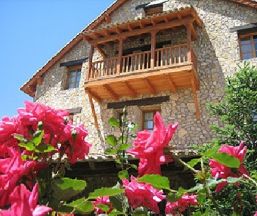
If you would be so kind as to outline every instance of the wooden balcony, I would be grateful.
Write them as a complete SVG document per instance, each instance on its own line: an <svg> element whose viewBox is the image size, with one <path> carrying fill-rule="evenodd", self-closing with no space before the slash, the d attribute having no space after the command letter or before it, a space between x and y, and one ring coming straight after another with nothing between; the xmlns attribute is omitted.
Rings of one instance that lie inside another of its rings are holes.
<svg viewBox="0 0 257 216"><path fill-rule="evenodd" d="M99 129L97 118L94 107L93 98L100 103L104 100L110 101L117 101L125 97L138 97L144 95L153 95L168 91L175 92L179 89L186 88L192 89L193 96L195 104L197 119L200 115L197 94L197 89L199 89L199 81L197 73L197 58L191 46L193 40L197 40L197 33L196 28L202 26L202 22L195 11L192 7L187 7L172 11L163 12L163 13L145 17L141 19L132 20L124 23L115 24L99 29L93 29L83 32L85 40L91 44L88 60L89 66L85 83L85 89L88 94L97 129ZM185 44L180 44L173 46L157 48L158 43L157 36L161 31L172 30L183 27L186 31ZM124 54L124 44L128 38L138 37L139 36L144 37L145 33L149 35L151 40L149 51L139 52L127 55ZM108 57L108 55L102 47L110 42L117 45L115 52L119 54L114 57ZM94 50L98 50L102 55L103 60L93 62Z"/></svg>
<svg viewBox="0 0 257 216"><path fill-rule="evenodd" d="M154 51L154 62L151 61L151 51L141 52L121 57L121 64L119 64L119 57L107 58L102 61L93 62L91 69L86 80L85 87L88 92L90 92L93 97L100 101L105 100L117 100L122 97L134 97L146 94L156 94L165 91L170 91L174 92L180 88L192 88L192 82L195 83L197 88L199 87L197 74L196 70L197 66L197 60L194 51L185 44L183 44L157 49Z"/></svg>

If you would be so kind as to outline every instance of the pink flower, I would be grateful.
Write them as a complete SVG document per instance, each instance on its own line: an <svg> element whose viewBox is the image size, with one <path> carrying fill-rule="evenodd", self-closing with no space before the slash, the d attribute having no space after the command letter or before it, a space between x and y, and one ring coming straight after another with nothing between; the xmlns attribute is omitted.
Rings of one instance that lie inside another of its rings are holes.
<svg viewBox="0 0 257 216"><path fill-rule="evenodd" d="M243 161L245 157L247 151L247 147L242 143L240 145L235 147L233 146L226 145L222 145L220 149L219 148L219 152L224 153L225 153L239 159L240 163L240 167L237 169L232 169L222 164L221 164L214 160L210 160L209 164L211 169L211 173L213 177L221 179L225 179L229 177L239 177L243 175L248 175L248 172L243 164ZM227 184L226 180L217 186L216 191L217 192L221 191Z"/></svg>
<svg viewBox="0 0 257 216"><path fill-rule="evenodd" d="M25 102L25 108L18 109L19 116L18 117L19 120L21 125L28 128L36 129L39 122L43 122L43 128L46 134L61 134L65 126L65 118L68 117L69 113L63 110L60 110L54 109L48 106L42 105L43 104L28 102L29 101Z"/></svg>
<svg viewBox="0 0 257 216"><path fill-rule="evenodd" d="M73 163L77 162L78 159L85 159L85 157L89 152L89 150L91 146L88 142L85 141L85 139L88 134L87 129L86 131L82 125L78 126L74 126L70 124L67 124L65 128L64 127L63 135L60 139L61 142L64 143L69 143L65 151L67 155L70 162Z"/></svg>
<svg viewBox="0 0 257 216"><path fill-rule="evenodd" d="M0 207L2 207L9 204L9 196L15 187L17 182L24 176L28 175L34 170L36 166L36 162L34 161L23 161L21 158L21 154L13 148L11 147L4 146L0 146Z"/></svg>
<svg viewBox="0 0 257 216"><path fill-rule="evenodd" d="M160 113L156 113L154 117L154 128L152 133L148 131L142 131L138 133L136 138L133 144L133 148L127 152L136 156L140 161L138 171L140 176L147 174L160 174L161 172L160 167L162 163L166 162L164 154L164 148L167 147L177 128L178 124L171 124L165 127L163 120Z"/></svg>
<svg viewBox="0 0 257 216"><path fill-rule="evenodd" d="M176 215L176 213L182 213L188 208L191 206L195 206L198 205L197 198L197 196L195 195L186 195L188 194L184 195L177 201L175 202L168 202L166 206L166 214L172 214Z"/></svg>
<svg viewBox="0 0 257 216"><path fill-rule="evenodd" d="M47 215L47 213L51 211L51 208L44 206L37 205L38 199L38 184L36 184L31 192L24 186L26 185L21 184L20 186L16 187L10 196L11 206L9 210L3 211L2 215L7 216L16 216L20 215L29 216L42 216Z"/></svg>
<svg viewBox="0 0 257 216"><path fill-rule="evenodd" d="M112 205L108 196L103 196L105 197L101 197L97 198L94 202L93 200L93 204L95 209L95 213L96 215L105 213L106 212L104 212L97 206L100 205L104 205L109 206L109 211L107 213L110 213L112 210Z"/></svg>
<svg viewBox="0 0 257 216"><path fill-rule="evenodd" d="M160 191L154 188L149 184L145 183L141 183L137 182L136 178L132 176L130 182L126 179L123 180L123 185L125 189L125 194L128 199L128 201L132 208L145 207L157 213L159 212L158 203L162 201L165 197L165 196L162 191Z"/></svg>
<svg viewBox="0 0 257 216"><path fill-rule="evenodd" d="M0 121L0 145L15 146L17 146L17 141L13 136L17 131L18 127L18 123L16 118L10 118L6 117L1 120L3 121Z"/></svg>
<svg viewBox="0 0 257 216"><path fill-rule="evenodd" d="M255 216L257 216L257 210L254 215Z"/></svg>

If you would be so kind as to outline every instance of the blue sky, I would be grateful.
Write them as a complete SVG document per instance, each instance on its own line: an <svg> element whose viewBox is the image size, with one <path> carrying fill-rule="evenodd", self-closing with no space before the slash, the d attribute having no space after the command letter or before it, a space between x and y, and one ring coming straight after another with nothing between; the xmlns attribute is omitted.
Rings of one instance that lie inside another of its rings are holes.
<svg viewBox="0 0 257 216"><path fill-rule="evenodd" d="M1 83L0 88L0 117L8 115L9 116L15 115L17 108L23 106L23 101L32 99L19 90L20 86L28 80L34 73L38 69L44 65L48 60L80 31L103 11L107 7L115 0L0 0L0 49L0 79Z"/></svg>

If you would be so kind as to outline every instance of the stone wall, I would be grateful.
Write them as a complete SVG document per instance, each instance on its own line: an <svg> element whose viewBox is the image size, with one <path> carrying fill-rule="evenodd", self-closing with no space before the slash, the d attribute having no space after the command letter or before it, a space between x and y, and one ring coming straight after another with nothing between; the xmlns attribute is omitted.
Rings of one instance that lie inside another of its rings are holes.
<svg viewBox="0 0 257 216"><path fill-rule="evenodd" d="M217 102L223 97L223 89L225 81L225 77L232 75L236 70L239 64L241 64L237 33L231 33L230 28L251 23L256 22L257 18L257 11L253 9L229 1L221 0L170 0L164 4L164 11L172 10L181 7L192 5L196 10L204 24L203 28L197 30L198 36L197 40L193 42L193 47L196 53L198 61L198 72L200 79L200 91L198 92L201 112L201 117L198 121L195 116L195 110L192 93L190 89L179 90L175 93L165 92L160 95L170 95L170 101L159 105L163 116L166 123L175 122L179 122L179 128L172 142L173 147L179 149L184 149L188 148L193 144L200 144L205 143L211 140L213 136L209 128L210 125L218 121L209 115L206 109L206 104L210 102ZM66 71L65 67L60 67L60 62L62 62L79 59L88 56L88 46L85 42L81 42L48 72L44 78L43 84L37 88L35 100L39 102L59 108L69 109L77 107L82 107L82 113L77 116L85 125L88 129L90 134L88 139L93 145L92 153L102 153L104 148L95 129L87 96L84 91L83 84L88 66L85 62L82 68L82 77L79 89L63 90L63 81L65 78ZM135 10L137 5L149 2L149 0L131 0L122 7L111 14L112 23L107 25L128 21L143 16L142 10ZM107 124L108 118L117 115L117 111L108 109L105 101L100 107L96 102L96 109L102 133L102 136L114 132ZM185 37L184 30L174 32L168 31L158 35L158 40L166 40L166 38L175 38L174 43L182 43ZM150 107L129 107L128 111L130 119L140 125L142 117L142 109ZM109 48L109 56L114 56L117 48L115 44L111 44ZM134 47L137 41L128 42L124 46L128 48ZM95 53L94 60L101 58L99 53ZM248 60L257 66L257 59ZM145 95L138 98L150 97L154 95ZM144 43L148 43L149 41L146 36ZM100 27L106 26L106 24L102 24Z"/></svg>

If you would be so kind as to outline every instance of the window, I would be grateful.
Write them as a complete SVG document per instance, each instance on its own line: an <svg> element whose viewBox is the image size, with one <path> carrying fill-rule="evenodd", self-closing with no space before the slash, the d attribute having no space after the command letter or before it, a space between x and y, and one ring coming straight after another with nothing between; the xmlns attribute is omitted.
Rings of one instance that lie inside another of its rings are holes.
<svg viewBox="0 0 257 216"><path fill-rule="evenodd" d="M161 5L156 5L150 6L146 8L145 9L145 14L146 16L150 16L156 14L162 13L163 11L163 4L159 4Z"/></svg>
<svg viewBox="0 0 257 216"><path fill-rule="evenodd" d="M240 45L241 59L245 60L257 57L257 32L254 33L246 34L239 35Z"/></svg>
<svg viewBox="0 0 257 216"><path fill-rule="evenodd" d="M67 84L66 89L69 89L78 88L80 83L81 74L81 70L80 68L78 69L71 69L68 71Z"/></svg>
<svg viewBox="0 0 257 216"><path fill-rule="evenodd" d="M155 113L159 111L160 110L152 110L150 111L143 111L143 129L147 130L152 131L154 127L154 122L153 120Z"/></svg>

